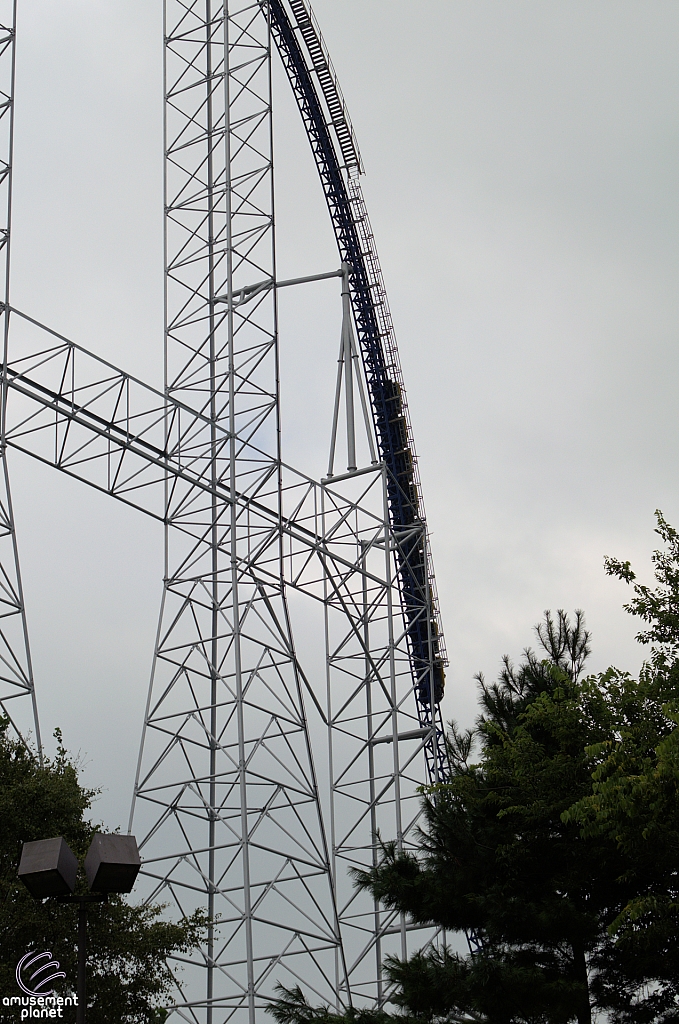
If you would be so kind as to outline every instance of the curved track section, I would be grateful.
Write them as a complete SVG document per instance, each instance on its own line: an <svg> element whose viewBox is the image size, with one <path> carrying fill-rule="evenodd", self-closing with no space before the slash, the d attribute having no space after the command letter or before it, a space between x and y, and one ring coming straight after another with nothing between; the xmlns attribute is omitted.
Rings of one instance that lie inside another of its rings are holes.
<svg viewBox="0 0 679 1024"><path fill-rule="evenodd" d="M414 688L422 727L435 727L435 741L428 750L428 767L432 781L446 776L447 761L439 704L444 692L446 655L412 431L395 336L376 248L358 176L362 172L361 158L337 79L313 13L305 0L269 0L272 31L303 119L322 183L341 258L352 267L350 282L352 303L379 451L388 471L388 500L397 553L401 602L407 628Z"/></svg>

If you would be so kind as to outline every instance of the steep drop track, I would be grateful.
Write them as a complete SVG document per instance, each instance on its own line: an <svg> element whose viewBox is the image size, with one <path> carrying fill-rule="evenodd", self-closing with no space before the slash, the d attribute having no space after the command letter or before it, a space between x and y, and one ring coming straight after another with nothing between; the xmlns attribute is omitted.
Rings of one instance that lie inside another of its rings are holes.
<svg viewBox="0 0 679 1024"><path fill-rule="evenodd" d="M400 596L407 628L413 680L421 726L435 729L435 740L428 749L428 768L432 780L446 777L447 761L439 705L444 692L446 655L413 438L398 352L378 257L358 177L362 170L361 158L335 73L312 11L305 0L269 0L272 32L303 119L321 180L342 261L351 265L350 288L358 340L368 387L379 453L387 468L390 519L396 541Z"/></svg>

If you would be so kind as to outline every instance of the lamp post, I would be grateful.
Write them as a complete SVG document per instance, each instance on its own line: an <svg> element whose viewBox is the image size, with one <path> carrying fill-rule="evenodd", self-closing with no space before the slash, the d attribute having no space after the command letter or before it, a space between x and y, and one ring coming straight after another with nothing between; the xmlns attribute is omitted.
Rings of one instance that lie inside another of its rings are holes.
<svg viewBox="0 0 679 1024"><path fill-rule="evenodd" d="M20 879L35 899L56 898L58 902L78 904L78 962L76 1024L86 1024L87 907L89 903L107 901L109 893L129 893L132 889L141 865L135 837L99 833L94 836L84 862L85 874L90 892L86 894L74 894L78 870L78 861L63 837L24 843L18 873Z"/></svg>

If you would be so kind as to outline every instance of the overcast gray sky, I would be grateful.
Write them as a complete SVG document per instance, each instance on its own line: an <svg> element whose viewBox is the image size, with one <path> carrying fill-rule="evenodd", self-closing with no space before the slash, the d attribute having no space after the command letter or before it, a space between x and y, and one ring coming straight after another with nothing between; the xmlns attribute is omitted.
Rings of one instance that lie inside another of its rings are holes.
<svg viewBox="0 0 679 1024"><path fill-rule="evenodd" d="M656 506L679 525L677 451L678 84L679 4L672 0L317 0L314 6L343 87L366 165L364 186L394 314L419 456L450 658L445 716L473 719L475 670L494 674L504 652L518 658L544 608L584 608L594 637L593 667L639 668L633 621L621 610L625 589L602 573L605 553L632 559L647 577ZM152 383L162 380L161 0L19 0L13 304ZM162 536L157 524L20 456L12 459L16 514L44 733L60 725L70 749L83 752L88 783L106 787L96 812L112 828L126 820L160 595ZM282 361L286 457L304 469L322 472L337 344L336 295L321 288L303 307L282 304ZM317 273L334 267L337 258L313 164L285 80L276 72L275 112L280 273Z"/></svg>

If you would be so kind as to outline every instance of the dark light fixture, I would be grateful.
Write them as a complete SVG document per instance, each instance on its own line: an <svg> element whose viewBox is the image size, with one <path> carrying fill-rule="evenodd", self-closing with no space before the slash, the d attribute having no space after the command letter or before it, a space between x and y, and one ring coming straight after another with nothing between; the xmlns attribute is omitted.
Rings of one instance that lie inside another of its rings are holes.
<svg viewBox="0 0 679 1024"><path fill-rule="evenodd" d="M141 862L135 837L115 834L95 834L84 862L84 867L89 887L92 891L106 893L128 893L132 890L141 866Z"/></svg>
<svg viewBox="0 0 679 1024"><path fill-rule="evenodd" d="M140 869L141 862L135 837L95 833L84 862L84 866L90 894L74 894L79 862L63 837L24 843L18 872L18 876L34 898L42 900L48 897L56 897L59 902L78 904L78 963L76 1024L86 1024L86 958L87 936L87 903L106 902L109 893L130 893Z"/></svg>
<svg viewBox="0 0 679 1024"><path fill-rule="evenodd" d="M24 843L18 873L19 877L34 898L41 899L52 896L66 896L74 892L78 867L78 861L63 837L58 837L50 839Z"/></svg>

